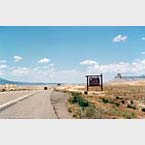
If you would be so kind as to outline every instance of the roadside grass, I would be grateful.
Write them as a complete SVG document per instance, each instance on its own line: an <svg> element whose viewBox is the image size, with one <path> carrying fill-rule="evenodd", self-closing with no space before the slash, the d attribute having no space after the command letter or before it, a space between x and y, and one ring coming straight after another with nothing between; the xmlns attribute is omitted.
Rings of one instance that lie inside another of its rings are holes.
<svg viewBox="0 0 145 145"><path fill-rule="evenodd" d="M86 99L85 99L81 93L76 93L72 92L71 95L71 96L68 100L69 104L71 104L68 108L69 112L72 112L73 113L73 117L79 119L95 119L96 117L96 110L95 105L90 102Z"/></svg>
<svg viewBox="0 0 145 145"><path fill-rule="evenodd" d="M68 93L70 93L70 97L67 103L69 113L70 112L73 114L74 118L81 119L79 118L86 119L138 119L145 118L145 86L140 86L120 85L113 86L111 85L105 85L104 88L104 93L103 95L95 94L89 95L81 93L74 92L70 92L66 90L63 92Z"/></svg>
<svg viewBox="0 0 145 145"><path fill-rule="evenodd" d="M110 100L107 98L102 98L102 102L106 104L108 103L116 105L118 107L121 105L117 102L113 102L115 101Z"/></svg>
<svg viewBox="0 0 145 145"><path fill-rule="evenodd" d="M145 86L136 86L122 85L118 86L120 85L114 86L109 85L105 86L104 90L106 91L106 95L110 96L114 95L112 96L124 96L122 97L127 98L131 100L136 100L134 99L141 101L145 103Z"/></svg>
<svg viewBox="0 0 145 145"><path fill-rule="evenodd" d="M71 96L68 100L68 108L69 112L73 113L73 117L79 119L124 119L132 119L137 118L136 113L136 111L134 107L130 106L131 107L122 108L121 106L124 102L121 104L119 103L122 102L122 101L123 98L119 97L115 97L115 101L111 99L107 97L97 97L85 95L80 93L73 92L72 91ZM116 100L119 100L121 102L117 102ZM143 109L142 112L144 111Z"/></svg>
<svg viewBox="0 0 145 145"><path fill-rule="evenodd" d="M74 104L76 103L80 105L80 107L84 107L82 108L87 107L90 105L88 101L81 96L81 93L74 93L73 91L72 96L74 97L70 98L70 100L69 101Z"/></svg>

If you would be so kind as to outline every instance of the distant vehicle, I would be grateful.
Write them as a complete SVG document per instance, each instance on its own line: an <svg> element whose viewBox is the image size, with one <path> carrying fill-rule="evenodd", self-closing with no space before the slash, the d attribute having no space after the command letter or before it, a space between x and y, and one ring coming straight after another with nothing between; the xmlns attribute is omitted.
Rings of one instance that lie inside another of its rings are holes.
<svg viewBox="0 0 145 145"><path fill-rule="evenodd" d="M60 82L58 85L57 83L57 86L61 86Z"/></svg>
<svg viewBox="0 0 145 145"><path fill-rule="evenodd" d="M44 90L48 90L48 88L46 87L44 87Z"/></svg>

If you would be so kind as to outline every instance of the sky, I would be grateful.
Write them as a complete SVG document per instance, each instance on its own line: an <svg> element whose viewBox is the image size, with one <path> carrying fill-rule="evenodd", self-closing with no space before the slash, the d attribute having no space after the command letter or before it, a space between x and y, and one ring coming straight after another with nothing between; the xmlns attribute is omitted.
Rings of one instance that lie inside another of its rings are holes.
<svg viewBox="0 0 145 145"><path fill-rule="evenodd" d="M145 27L136 27L104 26L71 26L73 27L67 26L61 27L55 26L42 26L38 27L36 26L32 27L27 26L23 27L21 26L9 27L11 26L4 27L0 26L0 77L3 78L16 81L39 82L47 82L54 83L52 82L72 83L82 83L86 82L85 74L98 74L103 73L105 81L111 80L117 73L121 73L124 75L145 75Z"/></svg>

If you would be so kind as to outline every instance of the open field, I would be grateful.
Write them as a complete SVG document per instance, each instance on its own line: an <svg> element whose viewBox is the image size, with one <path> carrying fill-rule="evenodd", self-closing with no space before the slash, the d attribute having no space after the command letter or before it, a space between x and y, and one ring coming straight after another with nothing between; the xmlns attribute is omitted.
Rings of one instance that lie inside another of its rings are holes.
<svg viewBox="0 0 145 145"><path fill-rule="evenodd" d="M67 86L59 87L56 89L65 92L69 92L71 97L69 98L68 103L68 110L74 114L72 115L76 118L87 118L92 119L90 118L115 119L132 119L139 118L137 119L145 118L145 81L140 81L142 82L118 82L106 84L104 87L104 91L102 92L94 92L97 91L93 88L91 88L89 93L87 94L89 95L84 95L84 91L86 90L86 86Z"/></svg>

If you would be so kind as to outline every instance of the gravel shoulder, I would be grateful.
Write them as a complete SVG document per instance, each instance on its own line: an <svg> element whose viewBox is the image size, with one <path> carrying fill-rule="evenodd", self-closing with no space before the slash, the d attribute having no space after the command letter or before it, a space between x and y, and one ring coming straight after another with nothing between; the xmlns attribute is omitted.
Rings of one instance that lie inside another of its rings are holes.
<svg viewBox="0 0 145 145"><path fill-rule="evenodd" d="M54 91L53 91L50 96L50 99L53 106L53 108L55 112L58 119L73 119L72 114L68 112L68 109L66 105L66 102L69 96L67 93L60 92Z"/></svg>

